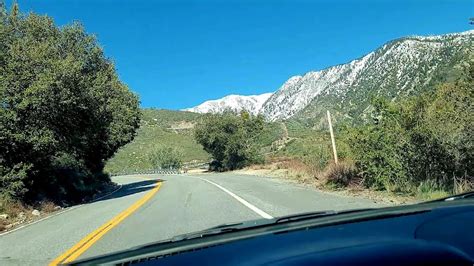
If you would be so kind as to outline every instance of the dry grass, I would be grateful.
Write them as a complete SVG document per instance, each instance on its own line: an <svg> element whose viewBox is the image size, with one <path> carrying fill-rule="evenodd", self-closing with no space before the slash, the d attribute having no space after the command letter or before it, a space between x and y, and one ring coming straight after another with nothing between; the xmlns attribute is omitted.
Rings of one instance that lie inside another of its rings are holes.
<svg viewBox="0 0 474 266"><path fill-rule="evenodd" d="M362 179L358 177L358 172L353 161L346 160L348 161L341 161L337 164L331 163L318 175L319 179L323 181L325 185L334 186L340 188L352 187L356 188L361 187Z"/></svg>
<svg viewBox="0 0 474 266"><path fill-rule="evenodd" d="M14 201L2 200L0 203L1 208L0 209L0 214L7 214L9 218L5 219L0 219L0 232L9 229L15 225L20 224L28 220L31 216L32 208L25 205L19 202Z"/></svg>
<svg viewBox="0 0 474 266"><path fill-rule="evenodd" d="M33 206L26 205L18 201L6 200L0 200L0 214L7 214L9 218L5 219L0 219L0 232L6 230L13 228L21 224L35 220L56 211L60 209L53 202L47 201L41 202ZM34 216L31 212L35 209L40 210L40 216Z"/></svg>
<svg viewBox="0 0 474 266"><path fill-rule="evenodd" d="M256 165L252 165L248 167L248 169L257 170L270 169L268 164L258 164Z"/></svg>
<svg viewBox="0 0 474 266"><path fill-rule="evenodd" d="M454 194L458 194L474 190L474 180L467 178L456 178L455 176L454 181Z"/></svg>
<svg viewBox="0 0 474 266"><path fill-rule="evenodd" d="M32 208L25 205L19 202L15 201L4 201L2 205L3 206L3 210L2 212L6 214L10 217L12 218L17 216L21 214L21 213L25 214L31 212L32 210Z"/></svg>
<svg viewBox="0 0 474 266"><path fill-rule="evenodd" d="M51 213L57 210L57 205L50 201L46 201L41 203L39 209L41 212L42 213Z"/></svg>
<svg viewBox="0 0 474 266"><path fill-rule="evenodd" d="M296 180L301 183L314 183L318 181L317 179L319 171L314 167L308 165L299 160L293 158L283 157L272 157L264 164L253 165L246 168L236 172L241 172L251 174L260 175L258 174L266 175L288 179Z"/></svg>
<svg viewBox="0 0 474 266"><path fill-rule="evenodd" d="M313 180L315 176L316 177L317 170L315 168L308 165L298 160L294 159L291 159L280 162L279 167L290 170L296 175L311 177Z"/></svg>

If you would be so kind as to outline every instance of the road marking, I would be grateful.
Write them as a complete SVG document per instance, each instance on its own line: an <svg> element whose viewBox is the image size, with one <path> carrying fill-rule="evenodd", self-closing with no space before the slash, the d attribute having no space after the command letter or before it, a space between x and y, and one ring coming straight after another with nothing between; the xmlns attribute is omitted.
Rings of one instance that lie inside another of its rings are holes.
<svg viewBox="0 0 474 266"><path fill-rule="evenodd" d="M71 248L61 255L52 261L49 265L57 265L63 263L70 263L76 259L87 250L96 242L102 237L109 231L116 226L140 207L149 200L157 193L160 188L162 183L159 181L157 181L153 189L146 194L127 209L116 216L85 237L76 244Z"/></svg>
<svg viewBox="0 0 474 266"><path fill-rule="evenodd" d="M113 194L122 188L123 187L120 183L117 189L102 196L98 198L94 199L89 202L88 202L78 205L66 208L60 211L52 213L53 214L44 217L38 220L32 221L33 222L28 222L20 226L8 231L1 233L0 232L0 236L6 235L12 233L21 229L32 225L51 218L57 216L86 205L87 204L93 203L100 200L101 199L109 196Z"/></svg>
<svg viewBox="0 0 474 266"><path fill-rule="evenodd" d="M237 195L223 187L218 184L215 183L206 179L198 177L193 177L196 178L197 178L207 182L217 187L225 192L250 209L259 215L266 219L272 219L275 217L273 217L267 213L251 204Z"/></svg>

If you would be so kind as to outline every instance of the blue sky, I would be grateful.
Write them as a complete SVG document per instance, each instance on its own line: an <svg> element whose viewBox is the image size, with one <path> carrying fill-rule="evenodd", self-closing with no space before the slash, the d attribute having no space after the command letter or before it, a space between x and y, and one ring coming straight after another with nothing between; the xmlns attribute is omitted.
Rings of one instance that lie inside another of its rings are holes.
<svg viewBox="0 0 474 266"><path fill-rule="evenodd" d="M96 35L107 56L113 59L121 79L134 91L140 95L142 106L172 109L177 109L194 106L206 100L218 98L230 94L257 94L277 90L285 80L292 76L350 61L370 52L390 40L408 35L442 34L473 29L468 23L469 17L474 17L474 0L364 0L286 1L277 0L267 1L211 1L75 0L18 0L21 10L50 15L60 26L79 20L88 32Z"/></svg>

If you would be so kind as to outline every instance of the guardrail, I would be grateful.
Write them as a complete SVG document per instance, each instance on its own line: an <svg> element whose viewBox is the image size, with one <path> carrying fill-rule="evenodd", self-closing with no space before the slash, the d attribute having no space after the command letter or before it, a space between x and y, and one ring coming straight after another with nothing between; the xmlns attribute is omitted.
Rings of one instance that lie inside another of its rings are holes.
<svg viewBox="0 0 474 266"><path fill-rule="evenodd" d="M110 175L113 176L127 175L138 174L180 174L184 172L179 169L151 169L149 170L144 170L128 171L113 173Z"/></svg>
<svg viewBox="0 0 474 266"><path fill-rule="evenodd" d="M190 163L185 163L183 164L181 169L156 169L136 170L124 171L120 172L112 173L109 175L114 176L124 175L143 174L179 174L186 173L188 169L202 168L200 169L206 168L206 170L209 166L209 162L192 162Z"/></svg>

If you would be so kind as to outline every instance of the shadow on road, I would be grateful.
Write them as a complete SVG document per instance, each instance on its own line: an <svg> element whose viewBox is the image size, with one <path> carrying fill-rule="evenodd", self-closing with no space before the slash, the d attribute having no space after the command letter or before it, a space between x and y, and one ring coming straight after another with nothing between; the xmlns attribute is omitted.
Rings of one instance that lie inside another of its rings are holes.
<svg viewBox="0 0 474 266"><path fill-rule="evenodd" d="M113 199L124 197L138 193L139 193L150 190L154 188L157 182L165 182L165 180L161 179L154 179L152 180L146 180L125 184L122 185L122 186L119 190L112 194L103 198L92 201L94 202L103 201Z"/></svg>

